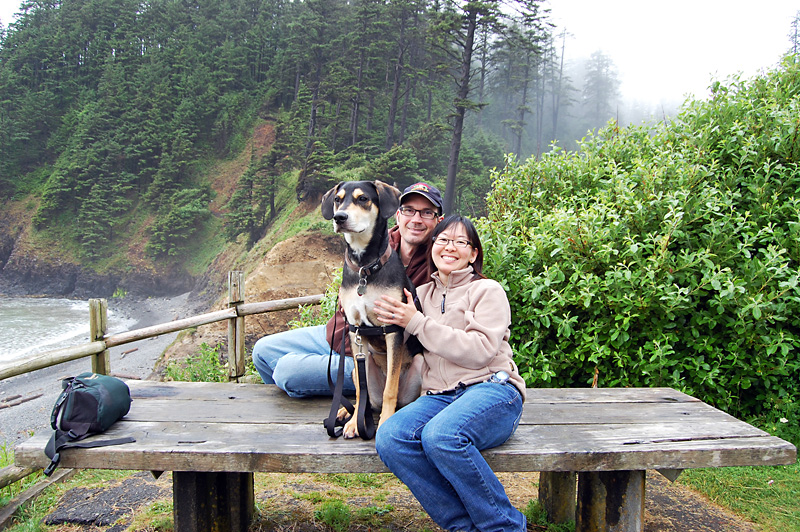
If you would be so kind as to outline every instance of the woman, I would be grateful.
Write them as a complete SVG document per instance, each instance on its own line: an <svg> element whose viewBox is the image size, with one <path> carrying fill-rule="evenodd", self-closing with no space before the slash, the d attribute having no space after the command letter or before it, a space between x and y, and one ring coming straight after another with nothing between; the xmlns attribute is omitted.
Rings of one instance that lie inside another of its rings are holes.
<svg viewBox="0 0 800 532"><path fill-rule="evenodd" d="M402 326L421 341L424 348L422 396L383 422L376 433L376 448L381 459L409 488L435 522L444 529L454 531L525 531L525 516L511 504L502 485L479 451L501 445L515 432L521 416L525 385L512 359L512 351L509 344L510 308L506 295L499 283L488 279L481 273L483 254L477 231L468 218L450 214L433 231L432 259L437 271L432 276L434 281L416 289L423 309L420 313L412 302L406 304L387 296L375 304L383 322Z"/></svg>

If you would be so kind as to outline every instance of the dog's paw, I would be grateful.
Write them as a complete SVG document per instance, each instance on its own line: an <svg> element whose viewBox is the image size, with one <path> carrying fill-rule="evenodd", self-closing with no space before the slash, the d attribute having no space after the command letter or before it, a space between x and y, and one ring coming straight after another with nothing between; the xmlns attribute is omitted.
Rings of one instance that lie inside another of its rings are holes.
<svg viewBox="0 0 800 532"><path fill-rule="evenodd" d="M345 439L351 439L359 437L356 418L354 417L344 425L343 431L343 435Z"/></svg>
<svg viewBox="0 0 800 532"><path fill-rule="evenodd" d="M346 408L342 407L338 410L337 415L337 420L342 421L347 420L350 416L350 414Z"/></svg>

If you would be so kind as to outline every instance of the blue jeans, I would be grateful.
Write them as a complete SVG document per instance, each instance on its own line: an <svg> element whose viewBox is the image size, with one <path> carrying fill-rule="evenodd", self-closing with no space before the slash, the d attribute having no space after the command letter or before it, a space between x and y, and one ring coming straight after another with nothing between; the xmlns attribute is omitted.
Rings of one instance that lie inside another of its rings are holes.
<svg viewBox="0 0 800 532"><path fill-rule="evenodd" d="M297 398L315 396L331 396L327 375L329 357L331 348L326 337L326 325L321 325L290 330L260 338L253 347L252 355L254 364L263 381L267 384L275 384L291 397ZM352 378L354 363L352 357L345 357L345 377L343 383L343 393L351 395L355 394L355 388ZM331 378L335 384L339 362L339 355L335 350L331 362Z"/></svg>
<svg viewBox="0 0 800 532"><path fill-rule="evenodd" d="M433 520L441 527L450 531L526 531L526 518L509 500L501 483L479 451L502 445L515 431L522 415L522 397L514 385L485 382L444 394L425 395L399 410L381 425L376 435L376 449L381 459L398 478L405 483Z"/></svg>

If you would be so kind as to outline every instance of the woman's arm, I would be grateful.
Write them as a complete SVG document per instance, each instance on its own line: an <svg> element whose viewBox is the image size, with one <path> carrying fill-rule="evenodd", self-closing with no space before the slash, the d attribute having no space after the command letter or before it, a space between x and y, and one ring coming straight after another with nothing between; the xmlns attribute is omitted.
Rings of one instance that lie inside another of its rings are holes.
<svg viewBox="0 0 800 532"><path fill-rule="evenodd" d="M426 350L466 368L477 369L484 367L492 361L499 351L507 333L510 322L510 308L505 292L497 282L475 282L471 290L469 305L455 321L451 317L447 324L441 323L417 311L413 304L405 304L393 298L382 296L384 300L375 302L383 321L403 326L410 333L416 335Z"/></svg>

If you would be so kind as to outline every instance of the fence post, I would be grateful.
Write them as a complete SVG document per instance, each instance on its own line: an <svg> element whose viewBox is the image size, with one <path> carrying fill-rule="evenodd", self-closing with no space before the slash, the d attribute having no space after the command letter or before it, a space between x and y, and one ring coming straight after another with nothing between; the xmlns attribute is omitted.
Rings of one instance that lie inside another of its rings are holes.
<svg viewBox="0 0 800 532"><path fill-rule="evenodd" d="M245 329L244 316L238 316L229 320L228 333L228 346L229 380L232 381L237 380L245 374ZM229 296L228 307L235 307L244 301L245 287L244 273L241 271L229 271L228 283L229 285Z"/></svg>
<svg viewBox="0 0 800 532"><path fill-rule="evenodd" d="M107 331L107 312L108 308L106 299L89 299L90 319L90 341L95 341L102 340ZM110 352L108 349L91 356L91 360L92 372L100 374L108 375L110 371Z"/></svg>

